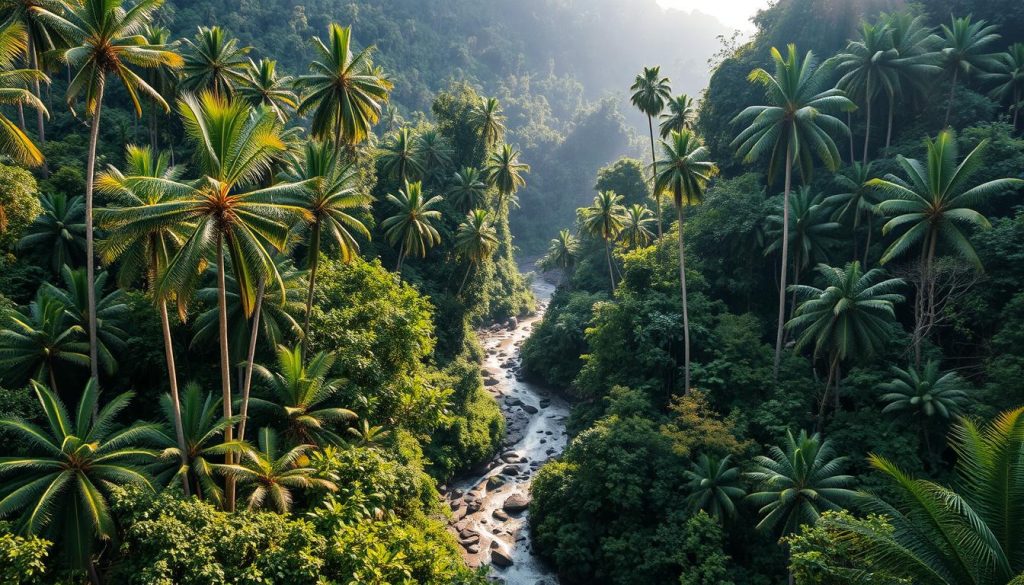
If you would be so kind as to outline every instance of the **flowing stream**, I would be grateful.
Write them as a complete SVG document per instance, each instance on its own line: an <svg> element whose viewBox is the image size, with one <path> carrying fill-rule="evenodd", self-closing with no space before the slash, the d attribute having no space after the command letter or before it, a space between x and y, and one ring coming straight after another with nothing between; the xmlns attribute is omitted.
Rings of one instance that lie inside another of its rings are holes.
<svg viewBox="0 0 1024 585"><path fill-rule="evenodd" d="M482 370L486 388L498 402L506 419L506 434L499 455L483 467L452 483L446 498L454 511L451 529L459 540L465 558L471 566L490 565L494 580L509 585L557 585L557 577L533 554L528 535L528 505L532 475L544 462L560 454L566 445L565 421L569 413L569 405L555 393L519 378L520 359L519 349L534 325L543 315L554 289L553 285L538 278L532 286L538 305L537 313L522 320L494 326L478 333L486 355Z"/></svg>

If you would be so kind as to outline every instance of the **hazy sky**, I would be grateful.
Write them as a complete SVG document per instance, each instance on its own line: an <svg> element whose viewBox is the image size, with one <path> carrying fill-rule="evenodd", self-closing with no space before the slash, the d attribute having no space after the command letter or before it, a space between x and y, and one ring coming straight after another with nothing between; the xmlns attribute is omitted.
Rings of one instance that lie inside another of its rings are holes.
<svg viewBox="0 0 1024 585"><path fill-rule="evenodd" d="M699 11L714 16L727 26L734 29L738 29L750 32L754 28L749 19L760 9L768 6L768 0L657 0L662 7L673 8L685 11Z"/></svg>

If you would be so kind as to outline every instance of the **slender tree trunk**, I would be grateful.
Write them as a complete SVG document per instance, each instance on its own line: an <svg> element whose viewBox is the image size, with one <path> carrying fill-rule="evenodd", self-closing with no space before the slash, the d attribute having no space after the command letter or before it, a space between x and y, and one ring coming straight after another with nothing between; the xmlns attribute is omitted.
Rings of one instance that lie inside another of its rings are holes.
<svg viewBox="0 0 1024 585"><path fill-rule="evenodd" d="M19 101L16 106L18 117L18 121L19 127L24 133L26 130L25 118L23 104Z"/></svg>
<svg viewBox="0 0 1024 585"><path fill-rule="evenodd" d="M927 256L928 260L926 272L927 273L928 295L928 303L926 307L927 325L926 333L930 334L934 327L935 315L935 291L936 279L933 273L934 267L934 260L937 241L937 233L933 232Z"/></svg>
<svg viewBox="0 0 1024 585"><path fill-rule="evenodd" d="M954 98L957 85L958 75L958 69L954 69L946 111L944 120L943 127L948 127Z"/></svg>
<svg viewBox="0 0 1024 585"><path fill-rule="evenodd" d="M37 119L37 131L40 147L45 147L46 143L45 124L43 111L40 109L36 109ZM35 49L34 42L32 34L28 34L28 44L27 51L31 60L30 67L33 69L38 69L38 56ZM41 100L42 96L39 81L36 77L33 81L33 88L35 97ZM48 163L44 160L41 171L44 178L49 176Z"/></svg>
<svg viewBox="0 0 1024 585"><path fill-rule="evenodd" d="M308 340L310 336L310 320L315 288L315 282L318 266L320 252L321 222L319 218L314 222L312 229L309 251L309 262L310 270L303 329L302 352L303 356L306 355L308 347Z"/></svg>
<svg viewBox="0 0 1024 585"><path fill-rule="evenodd" d="M923 339L925 334L926 290L928 275L930 269L930 265L928 261L928 252L933 234L929 234L923 243L922 249L921 264L917 294L915 300L915 328L913 340L915 359L915 366L920 368L922 357L922 351Z"/></svg>
<svg viewBox="0 0 1024 585"><path fill-rule="evenodd" d="M461 295L468 280L471 271L474 265L473 263L470 263L464 276L461 283L456 296L461 296Z"/></svg>
<svg viewBox="0 0 1024 585"><path fill-rule="evenodd" d="M90 370L92 378L98 381L97 334L96 303L94 282L95 276L94 232L93 221L93 201L96 154L103 102L104 82L100 80L98 90L96 108L90 124L90 137L88 151L85 192L86 197L85 208L86 219L87 277L88 329L90 364Z"/></svg>
<svg viewBox="0 0 1024 585"><path fill-rule="evenodd" d="M405 255L405 250L404 245L401 249L396 267L396 271L400 277Z"/></svg>
<svg viewBox="0 0 1024 585"><path fill-rule="evenodd" d="M228 342L228 328L224 253L223 246L224 233L219 232L217 236L218 303L219 321L220 360L223 416L227 419L232 417L231 372ZM224 506L226 511L233 512L235 505L235 480L229 476L225 479L225 497ZM225 442L233 441L233 425L227 425L224 430L224 438ZM225 462L231 465L233 458L229 452L225 457Z"/></svg>
<svg viewBox="0 0 1024 585"><path fill-rule="evenodd" d="M53 367L50 364L47 368L48 370L49 380L52 391L56 394L58 394L58 390L55 376Z"/></svg>
<svg viewBox="0 0 1024 585"><path fill-rule="evenodd" d="M250 338L247 356L245 372L242 389L242 394L240 410L240 418L238 436L238 441L244 441L246 425L255 353L258 338L261 319L262 305L264 300L266 280L261 278L258 287L254 312L252 319Z"/></svg>
<svg viewBox="0 0 1024 585"><path fill-rule="evenodd" d="M863 266L866 270L868 266L868 259L870 248L873 232L873 217L869 216L868 218L866 242L864 252Z"/></svg>
<svg viewBox="0 0 1024 585"><path fill-rule="evenodd" d="M789 221L790 211L788 203L791 189L793 158L793 151L792 144L787 144L783 210L782 258L781 262L777 333L773 370L773 378L777 380L782 351L785 317L786 283L787 282Z"/></svg>
<svg viewBox="0 0 1024 585"><path fill-rule="evenodd" d="M895 95L890 93L889 100L889 106L887 128L887 132L885 146L886 150L890 147L892 134L895 103Z"/></svg>
<svg viewBox="0 0 1024 585"><path fill-rule="evenodd" d="M685 270L685 254L684 235L685 207L681 201L677 208L678 230L679 269L681 289L682 309L684 333L684 396L687 395L690 389L690 357L691 353L690 340L690 334L688 318L688 311L687 288Z"/></svg>
<svg viewBox="0 0 1024 585"><path fill-rule="evenodd" d="M789 315L791 316L795 315L797 304L797 292L795 287L799 286L801 270L800 268L803 259L801 251L799 249L794 260L794 278L793 283L794 289L791 294Z"/></svg>
<svg viewBox="0 0 1024 585"><path fill-rule="evenodd" d="M159 308L165 353L166 364L168 371L168 380L170 388L174 427L182 464L187 467L189 465L187 444L184 436L179 393L176 374L176 368L168 314L165 300L161 299L159 303ZM186 497L190 496L188 473L184 473L182 478L184 493Z"/></svg>
<svg viewBox="0 0 1024 585"><path fill-rule="evenodd" d="M819 407L818 419L816 424L818 433L824 430L825 415L827 408L830 391L838 366L838 356L834 351L830 356L829 363L829 371L825 386L825 391L822 397Z"/></svg>
<svg viewBox="0 0 1024 585"><path fill-rule="evenodd" d="M652 155L652 189L654 192L657 210L657 234L659 238L662 236L662 215L661 194L657 190L657 170L655 144L654 140L652 115L648 114L650 143Z"/></svg>
<svg viewBox="0 0 1024 585"><path fill-rule="evenodd" d="M871 84L870 76L867 81L866 90L866 124L862 160L862 164L867 165L868 153L870 139L872 118L872 107Z"/></svg>
<svg viewBox="0 0 1024 585"><path fill-rule="evenodd" d="M1019 89L1014 89L1014 103L1013 110L1012 123L1013 131L1016 132L1018 123L1019 112L1022 106L1022 100Z"/></svg>
<svg viewBox="0 0 1024 585"><path fill-rule="evenodd" d="M606 257L608 265L609 273L611 284L611 292L614 296L615 287L615 283L613 267L611 252L611 245L610 240L606 240Z"/></svg>

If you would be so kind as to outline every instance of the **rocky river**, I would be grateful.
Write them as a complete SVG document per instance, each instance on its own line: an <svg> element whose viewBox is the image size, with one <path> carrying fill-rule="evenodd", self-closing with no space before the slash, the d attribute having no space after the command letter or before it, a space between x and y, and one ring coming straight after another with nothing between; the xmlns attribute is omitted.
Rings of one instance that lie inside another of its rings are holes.
<svg viewBox="0 0 1024 585"><path fill-rule="evenodd" d="M554 289L554 285L537 278L532 287L538 303L537 314L521 320L512 320L480 332L480 339L486 354L483 366L485 387L499 403L506 420L506 434L499 455L482 468L451 484L447 497L453 512L453 519L450 528L459 540L468 563L473 567L490 564L494 581L508 585L556 585L557 578L533 553L528 534L528 509L532 476L545 461L560 454L566 445L565 421L569 413L569 405L555 393L521 379L519 349L534 325L542 316Z"/></svg>

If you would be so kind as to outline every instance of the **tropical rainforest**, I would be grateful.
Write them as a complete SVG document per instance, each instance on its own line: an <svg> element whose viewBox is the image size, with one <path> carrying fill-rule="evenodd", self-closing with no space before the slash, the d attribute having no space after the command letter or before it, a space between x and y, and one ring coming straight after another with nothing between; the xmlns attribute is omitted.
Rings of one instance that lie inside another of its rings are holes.
<svg viewBox="0 0 1024 585"><path fill-rule="evenodd" d="M1024 118L1024 5L1006 0L777 0L755 14L752 34L733 33L710 16L662 9L653 0L383 1L0 0L0 582L16 584L359 584L1024 585Z"/></svg>

